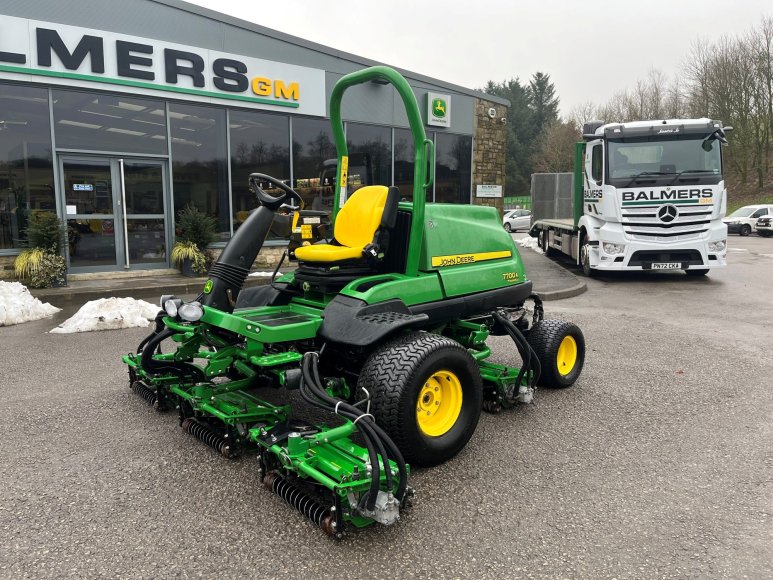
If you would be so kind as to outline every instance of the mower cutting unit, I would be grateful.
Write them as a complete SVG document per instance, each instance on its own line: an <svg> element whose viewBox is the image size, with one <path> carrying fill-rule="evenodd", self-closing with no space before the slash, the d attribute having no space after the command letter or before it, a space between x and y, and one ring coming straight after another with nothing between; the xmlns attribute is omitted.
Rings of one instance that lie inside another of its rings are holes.
<svg viewBox="0 0 773 580"><path fill-rule="evenodd" d="M395 523L410 494L408 464L430 466L451 459L465 446L475 430L482 409L493 412L531 400L536 384L562 388L574 384L583 367L585 347L582 332L572 323L543 319L542 305L525 274L516 246L493 208L464 205L425 204L426 191L433 182L433 142L427 139L412 89L399 73L386 67L375 67L344 76L332 90L330 111L338 155L332 241L295 247L296 271L274 279L269 286L241 289L279 208L299 213L304 202L292 188L268 175L252 174L249 184L260 203L232 239L210 271L200 297L191 303L166 295L153 332L127 357L131 388L159 410L178 409L183 428L227 457L257 453L263 484L334 537L341 537L345 527ZM412 202L400 202L396 187L365 186L348 195L348 154L340 106L346 88L375 80L392 84L405 103L415 146L415 177ZM296 389L308 406L331 415L332 425L296 417L289 406L269 403L265 388ZM510 335L523 362L520 369L489 362L488 336ZM174 351L161 353L164 340L176 343Z"/></svg>

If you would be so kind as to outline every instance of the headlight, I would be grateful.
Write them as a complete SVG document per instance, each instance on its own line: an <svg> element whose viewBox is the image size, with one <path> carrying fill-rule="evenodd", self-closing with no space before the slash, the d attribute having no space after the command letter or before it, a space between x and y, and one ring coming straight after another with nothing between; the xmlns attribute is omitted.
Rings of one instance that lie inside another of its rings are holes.
<svg viewBox="0 0 773 580"><path fill-rule="evenodd" d="M179 316L183 321L194 322L200 320L203 315L203 309L200 303L194 301L194 302L182 304L178 309Z"/></svg>
<svg viewBox="0 0 773 580"><path fill-rule="evenodd" d="M726 242L725 240L721 240L716 242L712 242L708 244L708 248L710 252L719 252L723 251L726 247Z"/></svg>
<svg viewBox="0 0 773 580"><path fill-rule="evenodd" d="M625 245L605 242L603 244L603 249L604 253L611 255L622 254L625 252Z"/></svg>
<svg viewBox="0 0 773 580"><path fill-rule="evenodd" d="M176 317L178 314L178 309L182 304L182 300L177 298L172 298L165 301L163 307L168 316L172 317Z"/></svg>

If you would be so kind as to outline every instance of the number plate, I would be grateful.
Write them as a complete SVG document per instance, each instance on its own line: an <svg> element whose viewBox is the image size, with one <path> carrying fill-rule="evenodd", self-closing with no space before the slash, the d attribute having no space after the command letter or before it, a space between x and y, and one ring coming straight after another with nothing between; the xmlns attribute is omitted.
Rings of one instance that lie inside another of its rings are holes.
<svg viewBox="0 0 773 580"><path fill-rule="evenodd" d="M681 269L681 263L670 263L651 263L651 269L659 269L666 270L677 269Z"/></svg>

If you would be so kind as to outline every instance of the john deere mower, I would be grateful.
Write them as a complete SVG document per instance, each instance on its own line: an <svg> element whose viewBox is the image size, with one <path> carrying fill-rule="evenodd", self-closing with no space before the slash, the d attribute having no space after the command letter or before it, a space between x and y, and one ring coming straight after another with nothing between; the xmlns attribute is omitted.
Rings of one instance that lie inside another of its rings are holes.
<svg viewBox="0 0 773 580"><path fill-rule="evenodd" d="M433 143L426 136L413 90L402 76L388 67L374 67L343 76L332 90L330 112L338 156L332 239L298 245L293 251L298 268L262 287L243 289L243 284L278 211L301 212L303 199L287 184L264 174L250 175L250 187L261 205L243 223L212 267L199 298L191 302L164 295L153 332L123 361L128 365L131 388L159 410L177 409L182 428L230 459L250 452L257 456L261 482L329 534L341 538L345 528L395 524L410 496L409 466L431 466L451 459L465 446L475 430L482 408L493 413L531 400L536 386L565 388L576 382L584 363L585 344L582 332L573 323L544 319L542 303L532 289L511 236L503 230L495 208L426 203L426 192L433 182ZM370 81L391 83L404 101L415 147L415 173L412 202L400 202L398 188L371 185L347 192L349 159L341 114L341 100L347 88ZM522 361L520 368L489 362L488 336L509 335ZM281 405L269 402L271 388L295 389L307 405ZM329 424L307 418L329 415Z"/></svg>

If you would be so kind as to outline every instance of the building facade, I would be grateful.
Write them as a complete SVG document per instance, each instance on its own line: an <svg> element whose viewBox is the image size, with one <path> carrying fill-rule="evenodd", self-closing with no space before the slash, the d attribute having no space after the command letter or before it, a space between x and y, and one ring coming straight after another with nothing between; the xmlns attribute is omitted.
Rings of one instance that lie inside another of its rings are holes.
<svg viewBox="0 0 773 580"><path fill-rule="evenodd" d="M175 0L124 0L120 3L86 0L77 2L0 0L0 266L8 277L13 258L25 244L25 226L32 211L51 211L68 225L67 261L70 273L167 268L175 231L175 215L189 203L217 219L220 243L224 244L257 205L247 188L247 175L259 171L285 181L298 190L312 209L331 210L336 155L328 114L328 98L336 81L345 74L377 63ZM455 203L483 203L502 208L507 101L401 70L413 88L436 150L436 179L428 201ZM371 83L348 90L342 107L350 157L350 189L369 184L397 185L404 197L411 197L413 177L413 146L403 105L391 86ZM287 244L282 232L272 232L261 261L266 262Z"/></svg>

